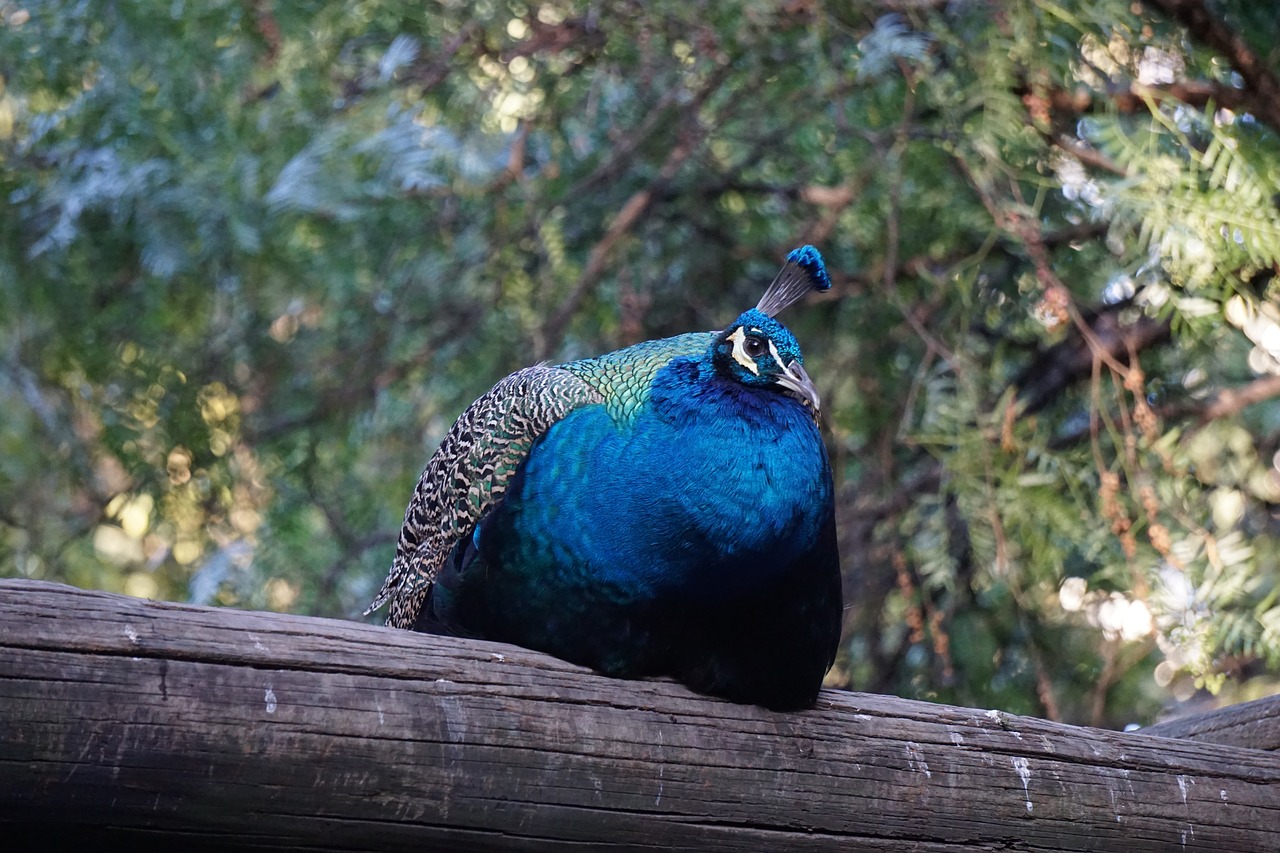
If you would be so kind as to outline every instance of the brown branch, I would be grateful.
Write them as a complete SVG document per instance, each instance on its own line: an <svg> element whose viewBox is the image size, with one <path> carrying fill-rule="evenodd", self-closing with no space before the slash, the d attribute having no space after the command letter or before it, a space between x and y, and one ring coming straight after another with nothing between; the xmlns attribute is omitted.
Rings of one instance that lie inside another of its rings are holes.
<svg viewBox="0 0 1280 853"><path fill-rule="evenodd" d="M1248 407L1280 396L1280 376L1267 375L1237 388L1219 389L1205 401L1181 402L1161 407L1157 413L1161 420L1174 421L1195 421L1188 433L1219 419L1236 415Z"/></svg>
<svg viewBox="0 0 1280 853"><path fill-rule="evenodd" d="M801 187L798 192L798 197L803 201L818 206L836 208L844 208L853 202L856 196L856 188L851 182L832 186L817 184L812 184Z"/></svg>
<svg viewBox="0 0 1280 853"><path fill-rule="evenodd" d="M705 85L684 107L683 112L689 127L684 137L675 142L654 179L644 188L635 192L621 207L604 234L591 249L581 274L567 297L548 318L536 347L537 358L545 359L557 348L566 327L584 300L604 275L608 261L614 247L647 213L655 199L662 197L668 185L694 152L707 132L699 126L696 117L703 104L728 76L732 66L726 65L717 68Z"/></svg>
<svg viewBox="0 0 1280 853"><path fill-rule="evenodd" d="M1013 380L1023 404L1020 414L1025 417L1049 405L1062 391L1092 374L1095 361L1119 360L1168 340L1171 328L1166 320L1144 315L1132 323L1123 324L1121 306L1108 306L1095 314L1081 317L1081 324L1089 330L1089 335L1074 335L1046 350Z"/></svg>
<svg viewBox="0 0 1280 853"><path fill-rule="evenodd" d="M278 57L282 43L282 37L280 27L269 3L264 0L256 0L251 7L255 27L266 48L263 59L268 66L274 65Z"/></svg>
<svg viewBox="0 0 1280 853"><path fill-rule="evenodd" d="M1023 246L1036 272L1036 276L1042 290L1045 307L1057 314L1062 321L1070 320L1091 350L1091 358L1096 357L1118 374L1127 378L1129 369L1095 332L1077 305L1069 289L1053 268L1048 246L1045 242L1042 223L1035 217L1028 214L1029 206L1022 200L1021 187L1012 181L1011 189L1016 205L1004 204L998 199L989 181L984 180L958 155L952 160L955 166L970 184L987 210L997 228Z"/></svg>
<svg viewBox="0 0 1280 853"><path fill-rule="evenodd" d="M1037 695L1046 718L1059 723L1063 718L1054 688L1052 677L1039 650L1034 644L1030 644L1030 651L1035 670Z"/></svg>
<svg viewBox="0 0 1280 853"><path fill-rule="evenodd" d="M1191 431L1218 419L1236 415L1248 407L1280 396L1280 376L1264 376L1237 389L1223 389L1215 393L1207 402L1200 404L1184 402L1158 408L1156 412L1161 421L1181 421L1194 420ZM1053 448L1068 446L1081 438L1086 433L1084 428L1057 436L1052 443ZM1038 393L1035 398L1037 405L1026 404L1019 414L1024 417L1047 404ZM1069 382L1062 382L1060 387L1065 388ZM1037 364L1048 356L1050 350Z"/></svg>
<svg viewBox="0 0 1280 853"><path fill-rule="evenodd" d="M1163 85L1146 85L1135 82L1112 84L1101 90L1081 86L1073 89L1054 87L1033 91L1028 88L1020 92L1025 103L1034 115L1042 116L1046 113L1073 121L1081 115L1092 113L1098 109L1100 100L1106 102L1109 108L1124 114L1147 112L1152 101L1174 100L1201 109L1211 105L1237 110L1248 109L1248 96L1245 91L1215 81L1199 80L1185 80Z"/></svg>
<svg viewBox="0 0 1280 853"><path fill-rule="evenodd" d="M1230 28L1220 17L1210 12L1203 0L1146 0L1150 5L1184 26L1191 38L1223 54L1243 79L1246 87L1243 102L1249 111L1273 129L1280 132L1280 80L1250 47L1242 36Z"/></svg>
<svg viewBox="0 0 1280 853"><path fill-rule="evenodd" d="M464 24L454 36L429 58L421 57L408 68L403 78L404 82L412 82L420 86L425 90L430 89L442 82L458 65L455 58L459 51L480 29L478 22L472 20Z"/></svg>
<svg viewBox="0 0 1280 853"><path fill-rule="evenodd" d="M1090 725L1099 726L1104 717L1107 695L1117 676L1117 659L1119 652L1119 640L1106 641L1103 652L1103 667L1090 694Z"/></svg>
<svg viewBox="0 0 1280 853"><path fill-rule="evenodd" d="M671 850L914 850L920 853L979 853L1016 846L1027 853L1280 850L1280 767L1261 750L1068 726L994 711L827 690L814 710L786 715L701 697L672 682L610 679L532 651L496 643L425 635L336 620L150 602L48 584L0 580L0 826L13 849L186 849L320 850Z"/></svg>
<svg viewBox="0 0 1280 853"><path fill-rule="evenodd" d="M565 194L571 198L586 192L598 185L605 184L623 172L634 156L641 144L651 136L660 121L686 91L678 87L670 87L647 113L640 123L623 138L611 146L609 158L598 164L592 172L578 181Z"/></svg>
<svg viewBox="0 0 1280 853"><path fill-rule="evenodd" d="M1101 171L1105 171L1123 178L1129 177L1128 171L1098 150L1064 134L1056 134L1051 138L1054 144L1084 165Z"/></svg>
<svg viewBox="0 0 1280 853"><path fill-rule="evenodd" d="M588 294L603 277L610 254L617 243L646 213L655 195L663 185L670 181L692 153L694 146L690 141L680 141L672 148L657 176L649 185L633 194L623 205L600 240L592 247L585 265L569 295L546 321L544 333L537 347L537 359L545 360L557 346L565 328Z"/></svg>
<svg viewBox="0 0 1280 853"><path fill-rule="evenodd" d="M529 28L528 36L501 53L500 59L505 63L518 56L531 56L541 53L557 54L572 48L588 50L600 48L606 43L605 35L598 27L593 14L552 24L543 22L535 15L529 14L524 19Z"/></svg>
<svg viewBox="0 0 1280 853"><path fill-rule="evenodd" d="M852 182L833 187L811 185L803 188L800 195L801 199L821 208L819 219L808 228L805 235L805 242L820 244L827 242L837 226L840 218L844 211L856 198L856 188Z"/></svg>
<svg viewBox="0 0 1280 853"><path fill-rule="evenodd" d="M1234 389L1223 389L1217 392L1200 413L1199 420L1201 425L1220 418L1232 416L1253 405L1280 396L1280 376L1270 375L1255 380L1244 386Z"/></svg>

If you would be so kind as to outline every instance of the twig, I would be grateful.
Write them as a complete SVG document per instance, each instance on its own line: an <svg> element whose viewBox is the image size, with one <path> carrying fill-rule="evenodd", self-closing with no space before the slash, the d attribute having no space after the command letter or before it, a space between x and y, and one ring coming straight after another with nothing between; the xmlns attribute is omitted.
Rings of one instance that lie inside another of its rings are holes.
<svg viewBox="0 0 1280 853"><path fill-rule="evenodd" d="M1097 150L1063 134L1054 134L1051 142L1084 165L1122 177L1129 178L1129 172L1114 161Z"/></svg>
<svg viewBox="0 0 1280 853"><path fill-rule="evenodd" d="M1149 85L1133 82L1126 84L1122 82L1108 84L1104 91L1084 88L1069 89L1057 86L1032 91L1030 86L1020 90L1024 101L1038 116L1050 113L1063 116L1069 121L1056 124L1073 123L1078 116L1095 112L1099 101L1106 101L1109 108L1124 114L1147 112L1153 103L1168 100L1175 100L1202 110L1211 104L1235 110L1248 109L1246 92L1215 81L1201 80L1184 80L1162 85Z"/></svg>
<svg viewBox="0 0 1280 853"><path fill-rule="evenodd" d="M1203 0L1146 0L1149 4L1183 25L1193 39L1223 54L1245 82L1248 110L1275 130L1280 131L1280 80L1250 47L1242 36L1228 27L1221 17L1210 12Z"/></svg>
<svg viewBox="0 0 1280 853"><path fill-rule="evenodd" d="M647 212L655 198L660 197L669 183L694 152L706 133L701 128L691 128L686 138L678 140L669 152L657 175L646 187L634 193L622 206L604 234L591 250L580 276L567 297L548 318L536 348L537 359L546 359L558 346L565 329L585 298L603 277L610 254L615 246ZM697 114L706 100L727 78L732 66L725 65L717 68L706 84L684 107L684 114L695 127Z"/></svg>
<svg viewBox="0 0 1280 853"><path fill-rule="evenodd" d="M558 345L564 329L587 295L598 283L604 274L609 256L616 244L641 218L649 207L659 187L667 184L693 152L693 145L687 141L680 141L672 148L657 177L645 188L634 193L623 205L602 237L592 248L580 276L568 296L548 319L537 349L537 359L546 359Z"/></svg>
<svg viewBox="0 0 1280 853"><path fill-rule="evenodd" d="M1117 676L1119 645L1119 640L1110 640L1105 643L1103 653L1103 666L1090 696L1090 703L1089 724L1096 727L1101 726L1105 713L1107 695Z"/></svg>
<svg viewBox="0 0 1280 853"><path fill-rule="evenodd" d="M622 139L610 147L610 156L596 167L592 172L572 185L566 194L570 198L575 197L615 177L623 171L643 142L651 136L659 121L678 100L684 94L684 90L678 87L670 87L648 112L638 125Z"/></svg>
<svg viewBox="0 0 1280 853"><path fill-rule="evenodd" d="M1200 413L1199 420L1201 426L1213 420L1234 415L1252 405L1280 396L1280 376L1270 375L1255 380L1240 388L1220 390Z"/></svg>

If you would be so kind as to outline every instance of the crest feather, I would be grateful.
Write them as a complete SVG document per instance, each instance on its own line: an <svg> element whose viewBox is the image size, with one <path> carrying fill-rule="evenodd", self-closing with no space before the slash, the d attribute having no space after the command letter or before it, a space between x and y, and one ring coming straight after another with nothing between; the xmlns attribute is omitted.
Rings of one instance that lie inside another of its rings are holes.
<svg viewBox="0 0 1280 853"><path fill-rule="evenodd" d="M789 253L781 270L767 289L757 306L758 310L770 317L774 317L783 310L812 291L823 292L830 289L831 282L821 255L813 245L804 245Z"/></svg>

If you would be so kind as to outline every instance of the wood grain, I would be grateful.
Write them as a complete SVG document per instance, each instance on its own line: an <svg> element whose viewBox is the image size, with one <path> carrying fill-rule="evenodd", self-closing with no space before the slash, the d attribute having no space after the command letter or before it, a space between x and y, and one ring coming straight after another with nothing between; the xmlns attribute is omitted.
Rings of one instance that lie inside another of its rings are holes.
<svg viewBox="0 0 1280 853"><path fill-rule="evenodd" d="M813 711L787 715L700 697L671 682L611 680L538 653L498 644L426 636L342 621L151 602L37 582L0 581L0 821L6 837L61 846L112 841L149 849L400 850L587 850L1076 851L1280 850L1280 763L1273 752L1072 727L1002 713L827 690Z"/></svg>
<svg viewBox="0 0 1280 853"><path fill-rule="evenodd" d="M1204 713L1192 715L1147 727L1142 733L1162 737L1183 738L1270 751L1280 751L1280 694Z"/></svg>

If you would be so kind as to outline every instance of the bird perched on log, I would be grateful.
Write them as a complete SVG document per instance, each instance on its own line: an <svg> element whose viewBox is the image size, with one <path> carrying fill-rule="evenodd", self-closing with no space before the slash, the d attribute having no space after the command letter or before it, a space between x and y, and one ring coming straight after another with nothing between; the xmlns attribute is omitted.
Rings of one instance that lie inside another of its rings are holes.
<svg viewBox="0 0 1280 853"><path fill-rule="evenodd" d="M820 401L793 335L774 316L808 292L831 287L820 252L806 245L793 251L755 309L745 311L723 331L684 334L557 366L537 365L512 373L473 403L454 424L423 471L407 509L391 571L368 613L390 601L388 625L426 632L495 640L537 649L616 677L672 676L699 692L782 710L812 707L839 640L842 606L830 466L816 420Z"/></svg>

